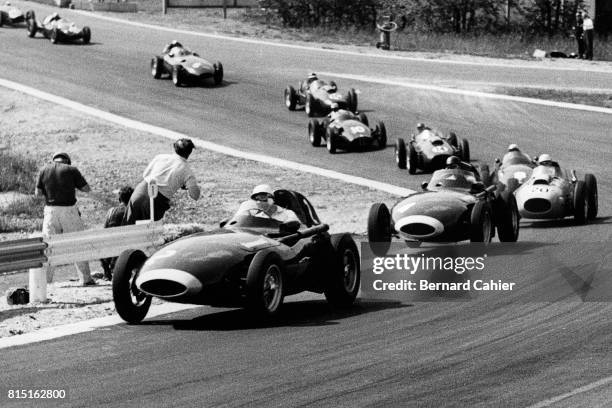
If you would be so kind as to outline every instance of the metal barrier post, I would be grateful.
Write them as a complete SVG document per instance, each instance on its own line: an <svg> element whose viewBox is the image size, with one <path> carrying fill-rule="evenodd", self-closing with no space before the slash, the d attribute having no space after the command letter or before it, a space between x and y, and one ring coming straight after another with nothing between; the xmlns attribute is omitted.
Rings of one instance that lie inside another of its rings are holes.
<svg viewBox="0 0 612 408"><path fill-rule="evenodd" d="M153 222L155 221L154 216L154 200L157 196L158 192L158 187L156 181L157 180L150 180L148 184L148 193L150 200L150 221Z"/></svg>
<svg viewBox="0 0 612 408"><path fill-rule="evenodd" d="M29 281L30 303L37 302L47 302L47 268L48 267L44 266L39 268L33 268L29 269Z"/></svg>

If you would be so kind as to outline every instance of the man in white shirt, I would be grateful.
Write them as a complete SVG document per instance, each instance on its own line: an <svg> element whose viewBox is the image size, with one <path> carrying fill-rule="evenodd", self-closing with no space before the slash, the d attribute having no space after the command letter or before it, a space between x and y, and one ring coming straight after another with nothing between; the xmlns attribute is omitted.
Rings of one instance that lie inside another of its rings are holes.
<svg viewBox="0 0 612 408"><path fill-rule="evenodd" d="M591 60L593 59L593 48L594 28L594 24L592 19L591 19L585 10L583 13L583 36L584 38L586 51L585 52L585 58Z"/></svg>
<svg viewBox="0 0 612 408"><path fill-rule="evenodd" d="M174 144L175 154L159 154L149 164L143 173L143 180L138 185L130 198L123 224L133 224L138 220L150 219L150 207L148 191L148 183L154 179L158 187L158 193L154 201L154 217L156 221L161 219L170 206L170 201L180 188L186 189L193 200L197 200L201 194L194 173L186 161L194 148L193 142L189 139L179 139Z"/></svg>
<svg viewBox="0 0 612 408"><path fill-rule="evenodd" d="M272 188L268 184L263 184L255 187L252 192L251 199L246 201L241 204L236 214L238 215L245 213L256 217L269 218L285 223L291 221L300 221L294 211L282 207L274 204Z"/></svg>

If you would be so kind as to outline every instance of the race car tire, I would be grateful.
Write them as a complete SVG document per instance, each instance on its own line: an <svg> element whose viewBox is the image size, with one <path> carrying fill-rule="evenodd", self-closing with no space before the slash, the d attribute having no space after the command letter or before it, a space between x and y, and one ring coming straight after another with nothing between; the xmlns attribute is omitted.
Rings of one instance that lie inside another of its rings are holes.
<svg viewBox="0 0 612 408"><path fill-rule="evenodd" d="M88 26L84 26L82 30L83 34L83 39L82 37L83 44L89 44L91 40L91 30Z"/></svg>
<svg viewBox="0 0 612 408"><path fill-rule="evenodd" d="M27 12L31 14L30 15L26 20L26 27L28 35L31 38L35 36L37 31L38 30L34 12L31 10Z"/></svg>
<svg viewBox="0 0 612 408"><path fill-rule="evenodd" d="M326 145L327 149L330 154L335 154L337 149L337 140L335 132L329 127L328 127L326 131L326 140L327 144Z"/></svg>
<svg viewBox="0 0 612 408"><path fill-rule="evenodd" d="M0 12L0 27L4 26L3 25L4 17L4 12Z"/></svg>
<svg viewBox="0 0 612 408"><path fill-rule="evenodd" d="M337 86L336 82L332 80L332 81L329 82L330 87L337 89Z"/></svg>
<svg viewBox="0 0 612 408"><path fill-rule="evenodd" d="M409 173L410 174L416 174L418 162L418 158L416 150L413 143L409 143L408 150L408 161L407 165Z"/></svg>
<svg viewBox="0 0 612 408"><path fill-rule="evenodd" d="M486 164L481 164L478 169L480 174L481 180L485 186L489 186L491 183L490 167Z"/></svg>
<svg viewBox="0 0 612 408"><path fill-rule="evenodd" d="M224 74L223 67L222 63L218 61L212 66L214 67L213 80L215 85L219 85L222 83Z"/></svg>
<svg viewBox="0 0 612 408"><path fill-rule="evenodd" d="M151 296L146 295L136 288L135 281L142 266L147 259L145 254L139 250L126 250L118 258L115 265L112 276L112 288L113 298L117 312L122 319L131 324L135 324L141 322L145 317L151 305Z"/></svg>
<svg viewBox="0 0 612 408"><path fill-rule="evenodd" d="M348 92L347 97L347 102L349 106L348 106L350 111L355 112L353 113L357 112L358 106L358 98L356 92L352 87Z"/></svg>
<svg viewBox="0 0 612 408"><path fill-rule="evenodd" d="M478 242L487 244L491 242L491 239L494 232L494 226L491 214L491 210L489 205L485 200L480 200L475 203L472 209L470 220L470 229L469 233L471 242Z"/></svg>
<svg viewBox="0 0 612 408"><path fill-rule="evenodd" d="M332 235L331 242L333 249L331 256L327 263L330 267L327 276L328 280L324 294L329 304L335 307L342 308L351 306L354 302L359 291L360 281L360 261L358 249L352 237L348 234Z"/></svg>
<svg viewBox="0 0 612 408"><path fill-rule="evenodd" d="M152 58L151 63L151 72L152 76L156 79L160 79L162 75L163 61L163 59L158 56L156 56Z"/></svg>
<svg viewBox="0 0 612 408"><path fill-rule="evenodd" d="M461 139L460 148L460 152L461 160L468 163L470 162L470 151L469 142L465 139Z"/></svg>
<svg viewBox="0 0 612 408"><path fill-rule="evenodd" d="M512 193L519 187L519 183L518 179L514 178L510 178L507 180L506 191Z"/></svg>
<svg viewBox="0 0 612 408"><path fill-rule="evenodd" d="M573 213L574 219L577 224L585 224L587 219L587 203L586 190L584 181L578 180L574 187L573 205L574 209Z"/></svg>
<svg viewBox="0 0 612 408"><path fill-rule="evenodd" d="M520 217L516 200L512 192L504 191L500 195L496 200L495 212L494 217L498 235L500 242L516 242L519 235L519 223Z"/></svg>
<svg viewBox="0 0 612 408"><path fill-rule="evenodd" d="M366 126L366 127L369 126L369 122L368 118L366 114L362 112L363 113L359 113L358 117L360 122Z"/></svg>
<svg viewBox="0 0 612 408"><path fill-rule="evenodd" d="M585 175L584 183L585 183L587 211L587 220L593 220L597 217L598 211L598 195L597 182L596 177L592 174L589 173Z"/></svg>
<svg viewBox="0 0 612 408"><path fill-rule="evenodd" d="M296 90L292 86L288 86L285 90L284 95L285 100L285 104L288 109L288 110L293 111L296 109L297 101L298 97L297 96Z"/></svg>
<svg viewBox="0 0 612 408"><path fill-rule="evenodd" d="M458 140L457 136L455 132L451 131L450 133L449 131L448 141L453 147L458 148Z"/></svg>
<svg viewBox="0 0 612 408"><path fill-rule="evenodd" d="M311 94L309 92L306 96L305 105L305 111L308 117L312 117L316 116L316 113L313 105L314 105L313 99Z"/></svg>
<svg viewBox="0 0 612 408"><path fill-rule="evenodd" d="M246 295L247 309L259 316L266 317L274 316L278 314L282 305L284 296L283 292L284 288L283 283L284 266L282 260L279 255L272 251L268 250L264 250L257 253L254 257L249 266L246 279Z"/></svg>
<svg viewBox="0 0 612 408"><path fill-rule="evenodd" d="M175 86L180 87L183 83L184 82L183 77L183 72L182 67L176 65L173 67L172 74L172 80Z"/></svg>
<svg viewBox="0 0 612 408"><path fill-rule="evenodd" d="M58 32L57 28L53 28L50 33L49 38L52 44L57 44L58 40Z"/></svg>
<svg viewBox="0 0 612 408"><path fill-rule="evenodd" d="M321 143L322 134L323 127L322 123L317 119L312 118L309 123L308 128L309 141L313 147L319 147Z"/></svg>
<svg viewBox="0 0 612 408"><path fill-rule="evenodd" d="M395 144L395 158L397 166L401 169L407 169L407 160L406 145L404 139L398 137Z"/></svg>
<svg viewBox="0 0 612 408"><path fill-rule="evenodd" d="M391 241L391 216L388 207L383 203L375 203L370 207L368 218L368 240L373 253L379 256L385 255L389 249Z"/></svg>
<svg viewBox="0 0 612 408"><path fill-rule="evenodd" d="M379 149L385 149L387 145L387 135L385 123L379 120L376 127L376 132L378 136L378 145Z"/></svg>

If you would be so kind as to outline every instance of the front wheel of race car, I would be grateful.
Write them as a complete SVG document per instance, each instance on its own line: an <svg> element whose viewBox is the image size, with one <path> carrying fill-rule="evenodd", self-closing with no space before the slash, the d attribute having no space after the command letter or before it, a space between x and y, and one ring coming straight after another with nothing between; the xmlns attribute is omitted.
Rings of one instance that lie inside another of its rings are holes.
<svg viewBox="0 0 612 408"><path fill-rule="evenodd" d="M283 263L281 258L275 252L264 250L255 255L248 269L246 281L246 297L248 310L260 316L266 317L278 314L282 305L283 299Z"/></svg>
<svg viewBox="0 0 612 408"><path fill-rule="evenodd" d="M418 159L417 153L413 142L409 143L408 152L408 168L409 174L416 174L417 169Z"/></svg>
<svg viewBox="0 0 612 408"><path fill-rule="evenodd" d="M358 106L358 98L355 89L351 88L348 92L347 97L347 101L349 110L353 112L357 112Z"/></svg>
<svg viewBox="0 0 612 408"><path fill-rule="evenodd" d="M515 242L518 240L519 232L519 223L520 217L516 200L512 192L504 191L500 195L496 200L495 215L494 213L497 231L500 242Z"/></svg>
<svg viewBox="0 0 612 408"><path fill-rule="evenodd" d="M296 109L298 97L295 88L292 86L287 86L284 93L285 104L288 109L288 110L293 111Z"/></svg>
<svg viewBox="0 0 612 408"><path fill-rule="evenodd" d="M358 116L360 122L366 126L366 127L369 126L369 121L367 116L365 113L361 112Z"/></svg>
<svg viewBox="0 0 612 408"><path fill-rule="evenodd" d="M461 139L460 146L460 157L462 161L469 163L470 161L470 151L469 142L465 139Z"/></svg>
<svg viewBox="0 0 612 408"><path fill-rule="evenodd" d="M387 145L387 136L386 127L384 123L384 122L380 121L380 119L377 123L375 131L378 136L378 145L379 149L385 149Z"/></svg>
<svg viewBox="0 0 612 408"><path fill-rule="evenodd" d="M449 131L448 141L453 147L458 148L458 140L457 136L455 132L451 131L450 133Z"/></svg>
<svg viewBox="0 0 612 408"><path fill-rule="evenodd" d="M316 113L314 107L314 102L311 94L309 92L306 96L305 103L304 108L305 106L305 111L308 117L314 117Z"/></svg>
<svg viewBox="0 0 612 408"><path fill-rule="evenodd" d="M84 26L82 32L83 32L83 36L82 38L83 44L89 44L91 40L91 30L88 26Z"/></svg>
<svg viewBox="0 0 612 408"><path fill-rule="evenodd" d="M380 256L385 255L389 249L391 241L391 217L388 207L383 203L375 203L370 208L368 216L368 240L373 253Z"/></svg>
<svg viewBox="0 0 612 408"><path fill-rule="evenodd" d="M395 144L395 159L397 166L401 169L406 169L407 165L407 158L406 145L404 139L398 138Z"/></svg>
<svg viewBox="0 0 612 408"><path fill-rule="evenodd" d="M136 250L129 250L123 252L118 258L113 272L112 285L113 298L117 312L123 320L131 324L140 323L145 317L151 304L151 297L146 295L138 290L135 283L136 279L141 268L146 260L146 256L142 251Z"/></svg>
<svg viewBox="0 0 612 408"><path fill-rule="evenodd" d="M517 178L512 177L507 180L506 191L512 193L518 188L520 184Z"/></svg>
<svg viewBox="0 0 612 408"><path fill-rule="evenodd" d="M160 79L162 75L163 61L163 59L157 56L151 59L151 72L152 76L156 79Z"/></svg>
<svg viewBox="0 0 612 408"><path fill-rule="evenodd" d="M589 173L585 175L585 189L587 210L587 214L586 216L587 220L592 220L596 219L598 212L598 197L597 182L595 176Z"/></svg>
<svg viewBox="0 0 612 408"><path fill-rule="evenodd" d="M214 70L213 75L213 80L215 85L219 85L222 83L223 79L224 72L223 70L223 66L221 62L217 61L213 66Z"/></svg>
<svg viewBox="0 0 612 408"><path fill-rule="evenodd" d="M326 144L327 149L330 154L335 154L337 149L337 137L334 131L329 127L328 126L326 133L326 138L327 146Z"/></svg>
<svg viewBox="0 0 612 408"><path fill-rule="evenodd" d="M308 128L309 141L313 147L319 147L321 143L322 134L323 127L321 122L317 119L311 119L309 123Z"/></svg>
<svg viewBox="0 0 612 408"><path fill-rule="evenodd" d="M331 257L328 261L329 269L326 278L328 279L324 293L327 300L332 306L343 308L351 306L354 302L359 290L360 284L360 261L358 249L352 237L348 234L336 235L331 237L331 242L333 250Z"/></svg>
<svg viewBox="0 0 612 408"><path fill-rule="evenodd" d="M475 203L472 209L470 220L470 241L488 244L491 240L494 226L491 214L491 209L486 201L480 200Z"/></svg>
<svg viewBox="0 0 612 408"><path fill-rule="evenodd" d="M26 13L26 26L27 32L29 37L34 37L37 31L37 23L36 23L34 11L30 10Z"/></svg>
<svg viewBox="0 0 612 408"><path fill-rule="evenodd" d="M175 65L172 70L172 80L174 85L178 87L182 85L184 81L183 78L183 70L181 66L177 65Z"/></svg>
<svg viewBox="0 0 612 408"><path fill-rule="evenodd" d="M52 44L57 44L58 40L58 30L57 28L53 28L50 33L49 38Z"/></svg>
<svg viewBox="0 0 612 408"><path fill-rule="evenodd" d="M4 15L1 11L0 14L0 27L4 26L3 25L4 19Z"/></svg>
<svg viewBox="0 0 612 408"><path fill-rule="evenodd" d="M575 183L574 189L573 204L574 209L573 214L575 222L579 224L585 224L587 219L587 206L586 199L587 201L585 183L580 180Z"/></svg>

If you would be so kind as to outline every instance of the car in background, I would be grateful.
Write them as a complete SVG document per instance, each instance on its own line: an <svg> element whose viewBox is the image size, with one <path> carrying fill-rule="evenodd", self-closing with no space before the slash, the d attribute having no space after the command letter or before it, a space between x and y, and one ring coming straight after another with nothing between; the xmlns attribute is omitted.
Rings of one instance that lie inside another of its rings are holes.
<svg viewBox="0 0 612 408"><path fill-rule="evenodd" d="M16 7L12 6L12 4L7 1L4 5L0 5L0 27L6 24L10 25L14 25L19 24L25 22L25 16L21 10Z"/></svg>
<svg viewBox="0 0 612 408"><path fill-rule="evenodd" d="M340 110L333 119L329 117L322 119L314 118L310 120L308 127L309 140L312 146L316 147L320 146L322 140L325 140L328 151L333 154L339 149L346 150L362 150L374 147L380 149L384 149L387 144L387 135L386 128L383 122L379 120L372 129L369 125L369 121L365 113L361 113L357 115L347 110Z"/></svg>
<svg viewBox="0 0 612 408"><path fill-rule="evenodd" d="M323 116L331 112L331 104L336 103L343 109L356 113L358 106L358 99L356 91L351 87L345 96L338 92L337 84L333 81L327 82L317 79L311 82L305 81L301 82L296 90L293 86L289 86L285 89L284 96L285 104L288 109L293 111L299 106L303 106L308 117Z"/></svg>
<svg viewBox="0 0 612 408"><path fill-rule="evenodd" d="M151 63L151 74L155 79L159 79L163 76L169 76L176 87L192 83L201 83L208 79L212 79L215 85L220 85L223 80L223 66L221 62L211 62L197 54L184 47L181 46L172 48L167 52L152 58Z"/></svg>
<svg viewBox="0 0 612 408"><path fill-rule="evenodd" d="M34 11L28 11L26 14L26 27L29 37L34 37L38 32L42 33L44 37L49 39L51 43L56 44L60 42L72 42L82 40L83 44L89 44L91 40L91 32L90 28L86 26L82 27L77 26L74 22L61 18L58 13L53 13L49 15L41 22L37 21Z"/></svg>

